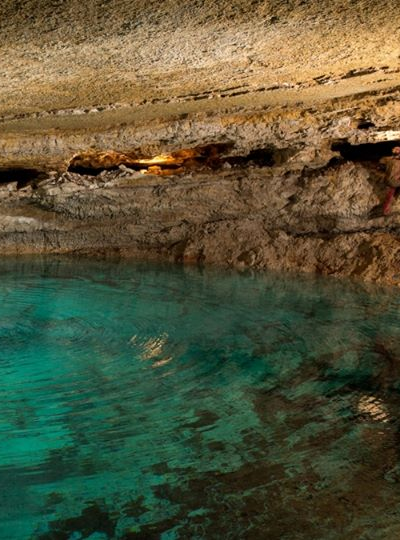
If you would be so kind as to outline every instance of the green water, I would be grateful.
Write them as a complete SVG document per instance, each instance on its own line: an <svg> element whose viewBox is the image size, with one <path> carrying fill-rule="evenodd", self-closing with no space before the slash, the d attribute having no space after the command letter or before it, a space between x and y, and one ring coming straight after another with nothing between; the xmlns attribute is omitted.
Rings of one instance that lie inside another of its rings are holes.
<svg viewBox="0 0 400 540"><path fill-rule="evenodd" d="M24 259L0 261L0 540L213 539L390 539L400 537L400 308L399 292L332 280L270 274L251 275L138 264Z"/></svg>

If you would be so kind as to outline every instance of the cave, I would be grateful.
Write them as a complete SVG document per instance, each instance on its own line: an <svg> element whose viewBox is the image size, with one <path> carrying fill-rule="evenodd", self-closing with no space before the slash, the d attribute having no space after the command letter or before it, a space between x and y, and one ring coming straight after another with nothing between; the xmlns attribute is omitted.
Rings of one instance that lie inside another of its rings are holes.
<svg viewBox="0 0 400 540"><path fill-rule="evenodd" d="M400 537L400 187L400 160L385 160L400 143L400 8L394 0L40 0L1 0L0 5L0 363L0 477L1 481L0 540L394 540Z"/></svg>

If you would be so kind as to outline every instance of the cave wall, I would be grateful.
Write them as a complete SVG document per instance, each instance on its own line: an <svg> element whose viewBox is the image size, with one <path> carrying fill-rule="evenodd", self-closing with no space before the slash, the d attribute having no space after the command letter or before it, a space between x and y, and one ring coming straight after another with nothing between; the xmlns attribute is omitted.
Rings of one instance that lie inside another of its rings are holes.
<svg viewBox="0 0 400 540"><path fill-rule="evenodd" d="M68 171L60 174L55 171L43 179L35 177L28 185L18 186L17 182L4 182L0 187L0 248L3 254L48 253L69 253L102 256L108 255L165 260L189 264L210 264L248 268L314 272L326 275L349 276L390 284L399 284L400 240L398 235L400 202L395 201L391 215L383 216L382 205L386 192L385 173L379 163L379 155L389 153L394 141L383 143L367 143L377 149L371 155L362 153L358 144L344 143L346 149L353 148L357 159L344 158L340 152L341 146L326 144L320 149L300 145L297 152L268 150L275 160L266 165L259 160L259 154L237 155L233 146L215 169L203 164L200 168L163 176L141 173L123 165L116 170L99 170L97 175L83 175Z"/></svg>
<svg viewBox="0 0 400 540"><path fill-rule="evenodd" d="M125 0L94 0L88 4L75 1L5 0L0 7L0 51L4 84L0 85L0 253L87 253L171 259L178 262L301 271L347 276L397 284L399 214L397 201L390 216L383 216L381 210L386 191L384 172L378 163L400 140L400 65L396 44L400 36L399 9L389 0L379 2L264 0L224 2L203 0L152 2ZM163 174L141 174L120 161L112 169L97 172L71 167L71 159L86 152L123 153L141 159L205 146L226 145L227 150L218 167L210 164Z"/></svg>

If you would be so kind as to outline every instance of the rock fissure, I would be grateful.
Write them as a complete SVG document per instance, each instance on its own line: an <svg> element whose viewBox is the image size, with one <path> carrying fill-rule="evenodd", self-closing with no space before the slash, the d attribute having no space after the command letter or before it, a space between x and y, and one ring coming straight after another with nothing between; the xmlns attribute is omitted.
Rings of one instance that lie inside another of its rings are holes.
<svg viewBox="0 0 400 540"><path fill-rule="evenodd" d="M15 184L16 189L20 189L25 187L29 185L35 185L41 179L46 177L45 171L31 168L0 168L0 184Z"/></svg>
<svg viewBox="0 0 400 540"><path fill-rule="evenodd" d="M192 148L178 150L150 157L139 157L134 151L123 153L112 150L103 152L99 152L91 150L74 155L68 163L67 171L81 175L97 176L103 172L121 170L128 172L136 171L146 174L170 176L186 172L195 171L201 168L216 170L223 168L252 166L257 167L264 167L283 164L296 153L296 149L286 148L276 148L272 146L265 148L257 148L250 150L248 154L244 155L232 153L235 144L231 143L214 143Z"/></svg>
<svg viewBox="0 0 400 540"><path fill-rule="evenodd" d="M299 232L288 229L284 229L285 233L296 238L311 238L332 239L339 236L353 235L357 235L361 233L373 234L378 232L383 233L388 233L393 234L396 236L400 236L400 225L394 227L389 226L375 227L363 228L347 230L329 231L320 230L313 232Z"/></svg>
<svg viewBox="0 0 400 540"><path fill-rule="evenodd" d="M335 152L339 152L344 159L350 161L378 161L384 157L391 156L393 148L400 145L400 139L395 140L370 143L357 144L353 144L346 142L332 144L332 150Z"/></svg>

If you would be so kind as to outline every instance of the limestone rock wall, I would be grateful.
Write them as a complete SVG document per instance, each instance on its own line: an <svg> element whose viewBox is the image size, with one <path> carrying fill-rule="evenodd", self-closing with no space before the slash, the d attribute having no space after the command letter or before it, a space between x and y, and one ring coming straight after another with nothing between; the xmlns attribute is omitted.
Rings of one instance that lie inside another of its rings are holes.
<svg viewBox="0 0 400 540"><path fill-rule="evenodd" d="M392 0L354 2L339 0L301 2L297 0L211 1L94 0L86 4L76 1L5 0L0 7L0 54L3 81L0 85L0 253L65 252L165 258L183 262L317 272L399 284L399 205L395 203L391 216L383 217L381 210L386 188L379 159L400 143L400 68L399 64L400 12ZM142 175L125 167L91 176L65 172L73 155L89 150L126 152L145 158L183 149L222 144L230 148L217 167L204 165L170 176Z"/></svg>
<svg viewBox="0 0 400 540"><path fill-rule="evenodd" d="M271 167L245 166L224 166L218 171L201 171L177 176L163 177L139 174L126 169L91 177L68 173L39 181L36 187L28 186L18 190L7 183L1 188L0 247L2 253L84 253L98 255L111 254L144 258L160 258L179 262L292 271L305 271L344 276L357 276L365 279L395 284L400 283L400 241L397 234L400 203L394 203L392 216L382 217L381 206L385 193L384 173L375 162L353 162L339 159L315 169L288 163Z"/></svg>

